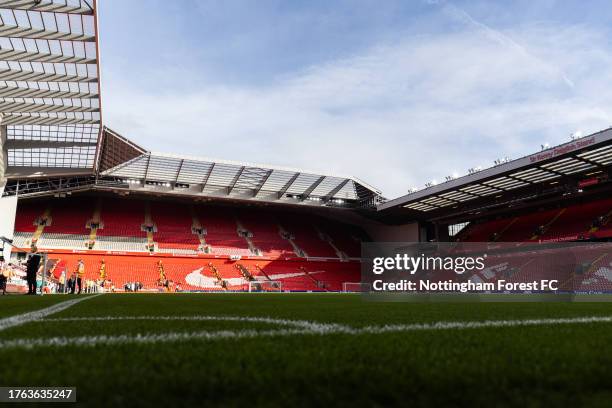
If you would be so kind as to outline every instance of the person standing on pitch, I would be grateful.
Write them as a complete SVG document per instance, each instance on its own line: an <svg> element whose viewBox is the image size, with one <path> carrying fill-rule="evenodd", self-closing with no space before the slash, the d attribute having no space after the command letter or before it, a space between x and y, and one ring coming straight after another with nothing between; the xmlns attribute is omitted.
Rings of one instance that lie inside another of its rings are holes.
<svg viewBox="0 0 612 408"><path fill-rule="evenodd" d="M4 256L0 255L0 291L2 291L2 295L6 295L6 290L9 272L9 271L4 260Z"/></svg>
<svg viewBox="0 0 612 408"><path fill-rule="evenodd" d="M85 267L84 263L82 259L79 259L76 272L77 272L77 277L76 282L78 287L78 291L77 294L80 294L82 290L82 281L85 271Z"/></svg>
<svg viewBox="0 0 612 408"><path fill-rule="evenodd" d="M76 272L73 272L70 277L68 281L68 288L71 294L73 294L75 293L76 283Z"/></svg>
<svg viewBox="0 0 612 408"><path fill-rule="evenodd" d="M37 248L34 244L31 249L31 255L27 263L26 273L26 277L28 286L28 295L35 295L37 290L37 281L36 283L38 269L39 270L41 259L37 252Z"/></svg>

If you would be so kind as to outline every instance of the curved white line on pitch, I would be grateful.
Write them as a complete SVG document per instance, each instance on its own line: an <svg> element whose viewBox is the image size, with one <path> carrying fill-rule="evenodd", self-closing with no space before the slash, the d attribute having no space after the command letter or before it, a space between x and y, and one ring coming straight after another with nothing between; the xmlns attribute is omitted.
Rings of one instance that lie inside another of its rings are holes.
<svg viewBox="0 0 612 408"><path fill-rule="evenodd" d="M209 320L253 322L264 322L295 327L286 329L266 330L223 330L219 331L177 332L143 335L95 336L61 337L34 339L19 339L0 341L0 349L24 348L29 349L47 346L74 346L91 347L101 345L132 344L151 344L200 340L238 339L247 338L306 335L343 334L352 335L394 333L431 330L470 329L504 327L537 326L549 326L571 324L612 323L612 316L596 316L573 318L539 319L517 320L439 322L433 323L421 323L401 325L369 326L358 328L332 324L322 324L304 321L297 321L259 317L243 317L201 316L182 317L164 316L128 317L60 318L45 321L69 321L136 320L140 319L157 320Z"/></svg>
<svg viewBox="0 0 612 408"><path fill-rule="evenodd" d="M562 318L528 319L524 320L500 320L470 321L421 323L399 325L369 326L360 329L360 333L370 333L375 334L393 332L399 332L429 330L469 329L490 328L530 326L562 325L569 324L609 323L612 323L612 316L590 316L592 317Z"/></svg>
<svg viewBox="0 0 612 408"><path fill-rule="evenodd" d="M187 332L183 333L173 332L161 334L139 335L131 336L127 335L111 336L104 336L59 337L43 339L20 339L4 341L0 342L0 349L7 349L16 348L31 349L48 346L77 346L90 347L104 345L135 344L156 344L172 342L181 342L197 340L208 340L231 339L253 338L275 336L281 336L305 334L312 334L316 333L305 329L281 329L264 331L250 330L242 330L234 331L230 330L214 331Z"/></svg>
<svg viewBox="0 0 612 408"><path fill-rule="evenodd" d="M63 311L82 301L99 296L100 294L90 296L84 296L58 303L46 308L22 314L0 319L0 331L27 323L40 320L47 316Z"/></svg>
<svg viewBox="0 0 612 408"><path fill-rule="evenodd" d="M312 321L283 319L264 317L230 316L198 315L194 316L105 316L57 318L45 319L44 322L98 321L146 320L151 321L226 321L237 322L260 323L265 323L273 325L294 327L309 330L313 332L326 332L336 330L351 330L349 326L331 323L321 323Z"/></svg>

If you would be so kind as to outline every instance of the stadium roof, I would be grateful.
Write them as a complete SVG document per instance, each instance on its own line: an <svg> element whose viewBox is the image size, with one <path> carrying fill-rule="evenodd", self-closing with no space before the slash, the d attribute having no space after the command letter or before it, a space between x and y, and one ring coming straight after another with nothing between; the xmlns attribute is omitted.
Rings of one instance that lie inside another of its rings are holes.
<svg viewBox="0 0 612 408"><path fill-rule="evenodd" d="M101 132L101 119L99 59L95 0L0 0L0 124L2 129L0 143L7 175L50 175L84 173L93 173Z"/></svg>
<svg viewBox="0 0 612 408"><path fill-rule="evenodd" d="M87 174L72 173L63 179L35 172L28 175L8 174L9 182L4 194L36 195L55 194L59 191L88 190L109 190L122 193L144 193L172 195L203 199L219 198L224 199L319 206L350 207L371 207L381 200L380 192L373 187L353 177L320 174L316 172L275 166L210 159L150 152L104 126L95 173Z"/></svg>
<svg viewBox="0 0 612 408"><path fill-rule="evenodd" d="M99 177L108 180L119 180L128 184L131 190L151 190L171 192L178 194L211 197L243 199L274 202L282 201L312 204L342 204L347 201L359 201L381 195L379 191L365 183L352 177L333 175L324 175L304 170L265 165L150 152L143 149L108 129L105 130Z"/></svg>
<svg viewBox="0 0 612 408"><path fill-rule="evenodd" d="M319 198L326 200L358 200L357 186L376 192L373 188L350 177L323 175L302 170L246 163L147 152L131 160L106 171L100 175L118 177L139 182L154 181L166 185L182 185L189 186L196 185L208 195L233 196L242 196L246 192L254 198L268 198L279 199L287 195L299 197L305 200Z"/></svg>
<svg viewBox="0 0 612 408"><path fill-rule="evenodd" d="M401 210L417 218L431 218L444 213L458 212L485 202L494 205L497 201L506 203L508 197L517 197L524 192L542 194L544 187L558 184L562 181L572 180L577 187L581 181L590 178L593 185L598 184L602 179L595 176L602 174L607 178L608 170L612 163L612 128L588 136L577 138L567 143L554 147L545 149L540 152L511 161L503 160L493 167L482 170L472 170L471 174L441 183L378 205L378 211Z"/></svg>

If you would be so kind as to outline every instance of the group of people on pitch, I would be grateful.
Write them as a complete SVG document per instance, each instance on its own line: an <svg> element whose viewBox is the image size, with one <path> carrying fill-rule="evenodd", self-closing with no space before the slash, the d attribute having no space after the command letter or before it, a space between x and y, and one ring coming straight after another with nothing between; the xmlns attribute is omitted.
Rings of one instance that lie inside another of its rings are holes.
<svg viewBox="0 0 612 408"><path fill-rule="evenodd" d="M37 277L39 270L45 265L41 265L42 257L38 252L37 246L32 246L31 253L26 265L26 279L28 287L27 295L35 295L37 292ZM66 283L68 291L72 294L76 293L80 294L82 290L82 282L85 271L85 265L82 259L79 260L75 269Z"/></svg>
<svg viewBox="0 0 612 408"><path fill-rule="evenodd" d="M82 290L82 285L83 279L85 272L85 265L83 260L80 258L75 269L72 273L70 277L67 282L67 290L72 294L76 294L74 293L80 294ZM78 286L78 292L76 290Z"/></svg>
<svg viewBox="0 0 612 408"><path fill-rule="evenodd" d="M43 256L38 251L37 245L32 245L29 257L25 263L26 281L28 289L26 295L33 295L37 294L38 287L37 278L44 266L43 261ZM83 279L85 272L85 265L83 260L79 259L76 267L69 279L65 282L67 291L72 294L76 293L81 294ZM6 295L7 283L10 277L11 270L6 263L3 256L0 256L0 292ZM64 281L60 278L60 291L63 292ZM50 290L48 287L43 289Z"/></svg>

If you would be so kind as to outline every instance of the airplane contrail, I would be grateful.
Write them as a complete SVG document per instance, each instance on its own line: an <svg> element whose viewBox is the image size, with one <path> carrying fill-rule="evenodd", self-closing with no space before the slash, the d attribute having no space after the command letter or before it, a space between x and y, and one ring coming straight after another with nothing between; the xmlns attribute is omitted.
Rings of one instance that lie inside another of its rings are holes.
<svg viewBox="0 0 612 408"><path fill-rule="evenodd" d="M526 48L498 30L476 20L464 10L444 0L424 0L428 4L441 6L443 11L452 18L476 29L488 38L504 46L514 50L527 57L534 59L543 64L551 68L559 74L566 85L573 89L575 85L573 81L558 67L554 66L529 52Z"/></svg>

